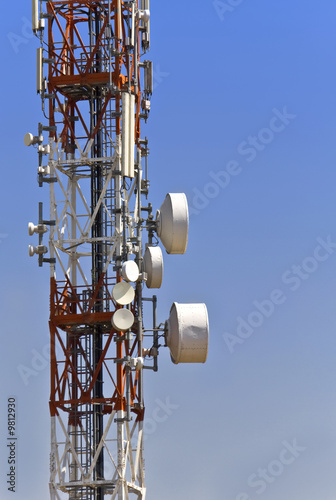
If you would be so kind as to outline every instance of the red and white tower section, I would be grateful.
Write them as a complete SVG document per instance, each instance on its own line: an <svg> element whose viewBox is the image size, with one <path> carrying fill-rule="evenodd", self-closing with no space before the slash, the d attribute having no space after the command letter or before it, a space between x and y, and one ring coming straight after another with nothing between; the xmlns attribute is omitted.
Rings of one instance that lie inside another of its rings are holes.
<svg viewBox="0 0 336 500"><path fill-rule="evenodd" d="M38 222L29 224L29 234L39 239L37 244L29 246L29 255L37 256L40 267L46 262L50 267L50 411L51 421L50 498L54 500L146 499L143 447L144 398L143 375L145 369L157 371L159 347L168 346L174 363L204 363L207 357L209 328L205 304L172 304L168 321L156 324L156 297L148 292L161 286L163 275L163 260L159 239L168 254L185 254L188 237L188 210L186 196L181 193L168 193L159 211L154 214L149 198L149 181L147 176L148 142L141 134L142 124L147 121L150 111L153 75L152 62L145 57L150 45L150 21L149 0L120 1L50 1L32 0L33 30L40 42L37 52L37 91L41 98L43 114L36 135L26 134L24 141L27 146L35 145L38 155L38 184L49 191L50 211L39 202ZM143 314L148 312L149 320L145 321Z"/></svg>

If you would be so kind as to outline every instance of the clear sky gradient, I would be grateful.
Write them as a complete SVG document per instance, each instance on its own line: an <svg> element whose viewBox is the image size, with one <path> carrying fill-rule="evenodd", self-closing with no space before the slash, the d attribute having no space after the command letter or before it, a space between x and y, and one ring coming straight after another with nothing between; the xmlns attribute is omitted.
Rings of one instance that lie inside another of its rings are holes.
<svg viewBox="0 0 336 500"><path fill-rule="evenodd" d="M167 319L172 302L205 302L208 306L211 332L208 362L204 365L172 365L168 351L161 348L159 373L145 373L146 430L145 449L148 500L336 500L336 437L336 153L335 146L336 124L336 5L333 0L317 1L224 0L171 3L151 0L151 58L154 62L155 91L149 120L143 132L150 140L149 167L153 207L159 208L167 192L186 192L191 212L188 250L185 256L165 256L164 284L159 292L159 321ZM49 461L49 374L46 356L48 342L49 268L38 269L36 258L28 258L28 221L37 221L38 201L48 202L47 189L39 189L36 180L37 152L22 145L25 132L35 133L42 117L35 89L36 40L30 33L31 2L21 0L2 3L1 28L1 129L0 237L1 273L0 306L1 314L0 497L4 500L46 500L48 496ZM16 395L18 407L18 482L15 496L7 490L6 410L8 396ZM31 370L26 378L22 375L23 368Z"/></svg>

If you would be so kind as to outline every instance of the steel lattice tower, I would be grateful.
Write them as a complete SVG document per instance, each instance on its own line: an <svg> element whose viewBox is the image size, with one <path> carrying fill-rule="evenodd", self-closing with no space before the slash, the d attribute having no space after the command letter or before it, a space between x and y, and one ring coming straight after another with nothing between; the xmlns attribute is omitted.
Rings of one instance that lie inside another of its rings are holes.
<svg viewBox="0 0 336 500"><path fill-rule="evenodd" d="M89 500L145 498L143 451L143 422L144 416L143 369L157 370L157 359L160 342L169 346L175 362L204 362L207 354L208 323L205 305L173 305L170 320L164 325L156 325L156 296L143 297L144 283L149 288L160 288L162 279L162 256L155 233L159 235L168 253L185 253L187 241L187 209L184 195L168 195L155 220L148 198L147 160L148 140L141 137L140 124L148 119L152 89L152 62L142 59L149 48L149 0L120 1L32 1L33 29L41 43L37 51L37 90L41 98L45 124L39 123L37 135L25 134L25 145L36 145L38 153L38 184L49 188L50 214L46 219L40 202L38 225L29 224L29 234L38 233L39 245L29 248L30 255L38 254L39 265L50 263L50 313L51 385L50 400L51 432L50 499ZM144 329L143 312L145 300L153 305L151 326ZM188 316L189 312L196 320L189 321L189 334L182 339L180 316ZM49 232L49 246L43 245L43 236Z"/></svg>

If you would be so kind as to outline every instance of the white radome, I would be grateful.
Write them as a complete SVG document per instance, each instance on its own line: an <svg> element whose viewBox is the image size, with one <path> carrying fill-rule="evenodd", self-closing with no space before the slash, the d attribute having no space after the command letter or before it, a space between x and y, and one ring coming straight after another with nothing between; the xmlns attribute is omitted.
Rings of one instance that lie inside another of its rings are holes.
<svg viewBox="0 0 336 500"><path fill-rule="evenodd" d="M34 138L33 134L29 133L26 133L24 137L24 145L27 146L31 146L33 144Z"/></svg>
<svg viewBox="0 0 336 500"><path fill-rule="evenodd" d="M187 199L185 193L168 193L165 199L157 213L156 222L157 220L157 233L168 254L184 254L187 248L188 238L189 216Z"/></svg>
<svg viewBox="0 0 336 500"><path fill-rule="evenodd" d="M206 305L202 303L198 304L181 304L174 302L171 308L169 318L167 322L167 344L170 350L172 360L175 364L182 363L205 363L208 354L209 332L209 323Z"/></svg>
<svg viewBox="0 0 336 500"><path fill-rule="evenodd" d="M120 305L128 305L133 301L135 296L135 292L134 289L130 283L124 282L119 282L113 287L112 292L112 296L115 301Z"/></svg>
<svg viewBox="0 0 336 500"><path fill-rule="evenodd" d="M138 280L140 272L138 266L135 261L131 260L124 262L122 266L122 275L126 282L135 282Z"/></svg>
<svg viewBox="0 0 336 500"><path fill-rule="evenodd" d="M130 310L122 308L124 309L119 309L113 314L111 322L112 326L118 331L125 331L129 330L132 326L134 322L134 316L133 314Z"/></svg>
<svg viewBox="0 0 336 500"><path fill-rule="evenodd" d="M146 286L151 289L152 288L160 288L162 283L163 277L163 259L162 252L160 247L148 246L145 252L143 262L144 267L144 271L147 275Z"/></svg>

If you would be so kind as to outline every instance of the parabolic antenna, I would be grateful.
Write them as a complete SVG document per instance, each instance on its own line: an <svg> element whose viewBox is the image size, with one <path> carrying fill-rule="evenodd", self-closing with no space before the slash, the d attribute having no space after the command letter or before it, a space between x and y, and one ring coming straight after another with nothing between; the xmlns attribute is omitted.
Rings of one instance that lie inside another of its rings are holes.
<svg viewBox="0 0 336 500"><path fill-rule="evenodd" d="M30 257L34 256L35 252L35 247L33 245L29 245L28 249L29 251L29 255Z"/></svg>
<svg viewBox="0 0 336 500"><path fill-rule="evenodd" d="M146 286L149 288L160 288L162 283L163 275L163 258L161 248L159 247L148 246L145 252L144 257L143 263L144 267L144 271L147 275Z"/></svg>
<svg viewBox="0 0 336 500"><path fill-rule="evenodd" d="M185 193L168 193L163 203L157 213L156 222L157 220L157 233L168 254L184 254L186 251L188 239L188 231L189 219L187 199Z"/></svg>
<svg viewBox="0 0 336 500"><path fill-rule="evenodd" d="M24 144L25 146L29 146L33 144L34 138L33 134L29 133L26 133L24 137Z"/></svg>
<svg viewBox="0 0 336 500"><path fill-rule="evenodd" d="M111 322L112 326L118 331L126 331L131 328L134 322L134 317L133 313L129 310L124 308L118 310L113 314Z"/></svg>
<svg viewBox="0 0 336 500"><path fill-rule="evenodd" d="M122 275L126 282L135 282L138 280L139 276L139 270L138 266L135 261L131 260L123 263L122 268Z"/></svg>
<svg viewBox="0 0 336 500"><path fill-rule="evenodd" d="M34 223L30 222L29 221L28 228L28 233L31 237L35 232L35 227Z"/></svg>
<svg viewBox="0 0 336 500"><path fill-rule="evenodd" d="M172 359L175 364L182 363L204 363L207 359L209 336L209 325L207 309L205 304L180 304L175 302L172 306L170 311L170 315L166 325L166 339L171 355Z"/></svg>
<svg viewBox="0 0 336 500"><path fill-rule="evenodd" d="M115 301L120 305L127 305L131 303L134 299L135 295L135 292L131 284L126 282L120 282L115 285L112 290L112 296Z"/></svg>

